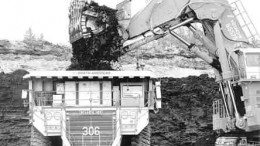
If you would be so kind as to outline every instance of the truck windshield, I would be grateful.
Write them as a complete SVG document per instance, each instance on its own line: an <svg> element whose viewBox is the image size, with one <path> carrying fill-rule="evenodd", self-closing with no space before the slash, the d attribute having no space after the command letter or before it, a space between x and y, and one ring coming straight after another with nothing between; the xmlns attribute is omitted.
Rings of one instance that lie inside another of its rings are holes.
<svg viewBox="0 0 260 146"><path fill-rule="evenodd" d="M246 56L246 63L248 67L260 67L260 53L247 53Z"/></svg>

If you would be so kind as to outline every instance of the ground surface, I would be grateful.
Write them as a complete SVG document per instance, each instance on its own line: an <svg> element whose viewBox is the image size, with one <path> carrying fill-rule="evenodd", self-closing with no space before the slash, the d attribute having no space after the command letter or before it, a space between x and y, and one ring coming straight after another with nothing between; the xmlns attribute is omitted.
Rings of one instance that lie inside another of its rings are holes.
<svg viewBox="0 0 260 146"><path fill-rule="evenodd" d="M15 118L4 118L0 119L0 145L3 146L29 146L30 144L31 129L29 123L29 121L25 119L22 119L19 117Z"/></svg>

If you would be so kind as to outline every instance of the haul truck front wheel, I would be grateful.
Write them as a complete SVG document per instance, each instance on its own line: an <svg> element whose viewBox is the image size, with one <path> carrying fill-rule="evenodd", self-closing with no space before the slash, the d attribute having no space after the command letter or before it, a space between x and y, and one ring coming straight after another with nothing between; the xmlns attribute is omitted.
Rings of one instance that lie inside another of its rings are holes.
<svg viewBox="0 0 260 146"><path fill-rule="evenodd" d="M31 135L30 146L52 146L51 139L48 137L43 136L34 126L31 126Z"/></svg>

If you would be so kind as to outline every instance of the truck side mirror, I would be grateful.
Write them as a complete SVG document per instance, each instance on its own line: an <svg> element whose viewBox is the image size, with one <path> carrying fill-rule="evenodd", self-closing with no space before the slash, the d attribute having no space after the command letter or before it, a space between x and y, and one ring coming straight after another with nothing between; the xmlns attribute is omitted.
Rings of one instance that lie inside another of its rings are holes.
<svg viewBox="0 0 260 146"><path fill-rule="evenodd" d="M161 83L160 82L156 82L155 84L156 90L156 107L157 109L161 108Z"/></svg>
<svg viewBox="0 0 260 146"><path fill-rule="evenodd" d="M27 99L28 95L28 91L26 90L22 90L22 97L20 98L25 99Z"/></svg>
<svg viewBox="0 0 260 146"><path fill-rule="evenodd" d="M29 103L28 98L28 90L22 90L22 95L21 99L22 97L24 107L28 107Z"/></svg>

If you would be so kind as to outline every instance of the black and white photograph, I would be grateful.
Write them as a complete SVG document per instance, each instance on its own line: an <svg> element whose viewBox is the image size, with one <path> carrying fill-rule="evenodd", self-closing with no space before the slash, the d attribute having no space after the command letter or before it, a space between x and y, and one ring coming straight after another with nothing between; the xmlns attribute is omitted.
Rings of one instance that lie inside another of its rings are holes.
<svg viewBox="0 0 260 146"><path fill-rule="evenodd" d="M0 0L0 146L260 146L260 15L260 2L255 0L82 0Z"/></svg>

